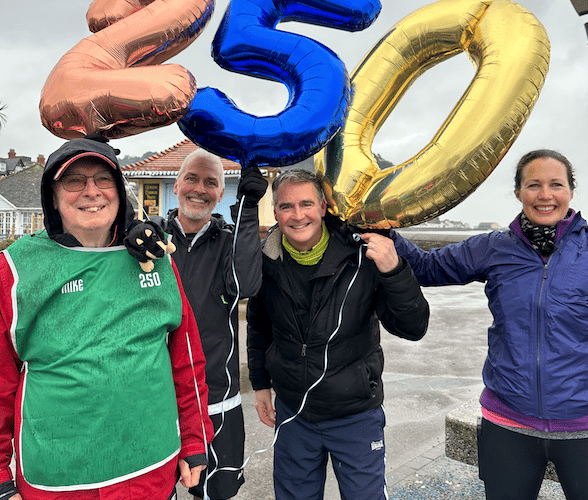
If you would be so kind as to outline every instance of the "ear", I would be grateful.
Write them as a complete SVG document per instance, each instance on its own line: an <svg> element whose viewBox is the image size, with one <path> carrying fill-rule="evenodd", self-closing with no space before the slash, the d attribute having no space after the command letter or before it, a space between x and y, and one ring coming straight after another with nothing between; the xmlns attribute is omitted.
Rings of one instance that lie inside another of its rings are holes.
<svg viewBox="0 0 588 500"><path fill-rule="evenodd" d="M522 201L520 195L520 190L516 189L515 188L514 193L516 197L519 201Z"/></svg>
<svg viewBox="0 0 588 500"><path fill-rule="evenodd" d="M326 215L327 203L325 199L323 198L320 208L321 212L321 217L323 217Z"/></svg>
<svg viewBox="0 0 588 500"><path fill-rule="evenodd" d="M223 188L220 193L219 196L218 201L217 203L221 201L224 195L225 189Z"/></svg>
<svg viewBox="0 0 588 500"><path fill-rule="evenodd" d="M177 196L178 192L178 188L177 183L178 183L177 178L175 182L174 181L174 186L173 190L175 195Z"/></svg>

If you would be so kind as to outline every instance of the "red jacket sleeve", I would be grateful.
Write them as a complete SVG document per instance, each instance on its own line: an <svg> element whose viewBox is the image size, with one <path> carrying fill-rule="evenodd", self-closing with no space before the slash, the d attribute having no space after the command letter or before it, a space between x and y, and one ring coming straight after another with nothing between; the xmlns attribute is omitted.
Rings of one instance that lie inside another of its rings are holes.
<svg viewBox="0 0 588 500"><path fill-rule="evenodd" d="M11 294L14 283L14 278L4 254L0 254L0 483L11 480L12 474L9 467L13 452L12 442L14 431L15 403L16 394L19 384L22 363L15 352L11 338L10 327L13 317Z"/></svg>
<svg viewBox="0 0 588 500"><path fill-rule="evenodd" d="M213 426L208 414L208 390L205 380L205 359L195 318L189 303L185 295L177 269L172 259L172 264L178 283L182 300L182 324L169 335L169 348L178 406L181 441L180 459L192 455L202 454L206 452L205 442L211 443L214 433Z"/></svg>

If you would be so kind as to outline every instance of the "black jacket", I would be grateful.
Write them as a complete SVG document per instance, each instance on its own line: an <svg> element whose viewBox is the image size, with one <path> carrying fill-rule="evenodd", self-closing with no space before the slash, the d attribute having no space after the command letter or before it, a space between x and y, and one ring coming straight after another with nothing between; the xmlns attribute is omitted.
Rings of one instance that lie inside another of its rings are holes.
<svg viewBox="0 0 588 500"><path fill-rule="evenodd" d="M315 283L310 311L297 311L295 298L284 267L281 234L277 227L270 232L263 245L263 280L261 290L248 304L248 357L251 383L255 390L273 387L280 400L294 411L298 410L305 392L322 375L325 347L328 341L328 368L325 378L310 392L301 416L308 422L320 422L377 408L383 402L383 389L381 377L384 362L380 341L379 319L386 330L398 336L411 340L419 340L426 332L429 315L428 305L409 265L403 258L398 268L387 274L380 273L374 263L365 257L365 248L351 239L351 234L344 225L326 218L330 236L329 245L312 279ZM308 331L303 331L297 314L309 314ZM354 282L345 298L349 286L358 268L360 251L362 255L361 266ZM342 319L339 327L339 314L344 300Z"/></svg>
<svg viewBox="0 0 588 500"><path fill-rule="evenodd" d="M231 380L229 397L234 396L239 390L238 308L235 308L231 317L232 333L229 324L229 314L237 293L232 266L233 226L226 223L221 215L213 213L209 229L190 248L191 240L187 239L175 221L178 211L174 209L168 213L168 218L162 223L165 230L178 249L171 255L178 269L184 289L194 313L198 327L206 360L206 377L209 390L209 405L222 401L229 386L229 381L225 371L227 360ZM259 236L258 209L243 207L235 255L235 271L238 279L240 299L252 296L258 291L261 283L261 242Z"/></svg>

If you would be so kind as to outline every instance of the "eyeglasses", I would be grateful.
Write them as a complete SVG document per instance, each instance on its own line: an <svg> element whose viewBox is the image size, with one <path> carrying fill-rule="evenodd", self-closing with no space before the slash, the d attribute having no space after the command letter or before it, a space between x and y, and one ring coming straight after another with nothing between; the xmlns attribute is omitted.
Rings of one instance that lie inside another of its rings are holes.
<svg viewBox="0 0 588 500"><path fill-rule="evenodd" d="M88 176L81 174L64 174L58 182L60 182L65 190L69 192L79 192L84 190L87 184L88 179L92 178L97 188L102 189L114 188L116 184L114 176L109 172L100 172L92 176Z"/></svg>

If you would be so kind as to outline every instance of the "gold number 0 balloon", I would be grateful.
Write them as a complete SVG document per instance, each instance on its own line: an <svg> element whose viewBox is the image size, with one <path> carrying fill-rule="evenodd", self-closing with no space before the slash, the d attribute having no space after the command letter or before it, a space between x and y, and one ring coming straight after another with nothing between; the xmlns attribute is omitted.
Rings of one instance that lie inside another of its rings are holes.
<svg viewBox="0 0 588 500"><path fill-rule="evenodd" d="M506 153L522 129L538 96L548 70L550 51L549 41L542 25L529 11L509 0L484 1L464 0L442 0L413 12L391 29L355 69L351 77L353 96L346 123L325 149L315 155L315 171L323 176L332 212L351 223L361 227L404 227L424 222L452 208L475 190L490 174ZM415 79L432 66L464 50L477 68L475 77L434 138L414 157L396 166L380 170L371 151L373 138L394 107Z"/></svg>

